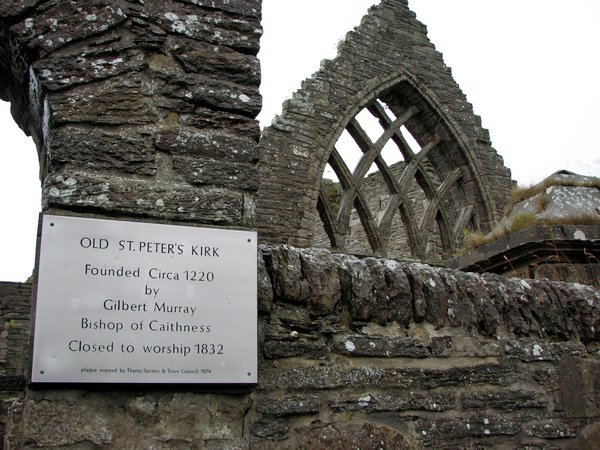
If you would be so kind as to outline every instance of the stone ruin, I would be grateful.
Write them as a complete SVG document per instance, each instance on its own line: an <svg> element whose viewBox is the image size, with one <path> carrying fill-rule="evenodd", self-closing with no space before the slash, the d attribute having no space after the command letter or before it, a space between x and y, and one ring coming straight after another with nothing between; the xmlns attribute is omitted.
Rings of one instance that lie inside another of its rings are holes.
<svg viewBox="0 0 600 450"><path fill-rule="evenodd" d="M85 216L258 230L261 243L258 254L258 318L259 368L258 385L172 386L38 386L28 384L30 349L32 286L26 283L0 283L0 418L3 448L125 449L250 448L594 448L600 429L600 292L589 286L470 273L386 258L395 255L443 262L457 247L464 230L490 232L501 217L511 190L510 176L469 104L405 0L381 0L341 44L337 58L328 62L284 105L282 113L261 135L255 118L261 108L259 50L261 7L260 0L7 0L0 5L0 98L11 101L14 120L35 140L40 154L44 212ZM349 135L361 154L353 171L339 151L341 135ZM380 124L380 137L373 137L362 122L366 114ZM333 191L322 176L327 168L336 174L338 186ZM368 192L376 176L381 191L373 201ZM402 161L386 159L389 147ZM361 258L344 253L353 251L368 255ZM310 248L319 242L329 249Z"/></svg>
<svg viewBox="0 0 600 450"><path fill-rule="evenodd" d="M521 198L512 207L509 214L488 234L483 245L469 251L450 262L448 266L476 272L491 272L525 278L540 278L586 284L600 289L600 179L593 177L582 176L566 171L559 171L532 187L522 190Z"/></svg>
<svg viewBox="0 0 600 450"><path fill-rule="evenodd" d="M405 2L383 2L377 8L373 8L357 29L349 33L339 47L337 59L323 62L321 67L283 106L283 111L262 134L260 143L261 159L259 166L261 181L257 211L257 228L265 241L307 246L324 241L321 227L329 240L329 247L336 251L356 250L355 240L368 246L366 253L381 256L402 256L394 250L393 233L401 233L412 256L419 259L447 256L455 251L464 229L489 231L502 214L511 190L510 174L491 145L488 131L484 129L443 61L442 56L428 40L425 28L406 7ZM340 136L346 131L362 154L353 172L344 159L339 143ZM332 198L320 181L328 164L339 180L337 199ZM372 138L361 123L362 114L370 115L380 126L378 138ZM405 165L401 169L387 162L382 152L389 143ZM368 172L375 165L381 178L378 195L371 195ZM407 141L407 134L415 140L416 148ZM353 215L361 225L352 227Z"/></svg>

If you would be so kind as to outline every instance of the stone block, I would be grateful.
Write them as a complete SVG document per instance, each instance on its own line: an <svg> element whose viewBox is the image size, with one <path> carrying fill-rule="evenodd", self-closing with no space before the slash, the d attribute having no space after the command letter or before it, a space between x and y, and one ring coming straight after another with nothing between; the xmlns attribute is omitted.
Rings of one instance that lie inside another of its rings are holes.
<svg viewBox="0 0 600 450"><path fill-rule="evenodd" d="M216 9L242 15L260 19L261 15L261 0L182 0L182 2L189 4L197 5L204 8Z"/></svg>
<svg viewBox="0 0 600 450"><path fill-rule="evenodd" d="M74 49L72 53L61 55L55 55L36 61L33 65L36 75L44 87L52 91L57 91L125 74L130 74L142 71L146 65L144 53L135 48L117 48L108 45L106 49L95 49L88 54L82 55Z"/></svg>
<svg viewBox="0 0 600 450"><path fill-rule="evenodd" d="M444 325L447 311L447 296L444 284L438 274L427 266L414 264L407 264L402 267L410 283L411 289L413 296L413 308L415 321L419 323L425 320L439 328Z"/></svg>
<svg viewBox="0 0 600 450"><path fill-rule="evenodd" d="M260 246L257 255L257 301L259 314L262 313L267 313L271 310L273 299L273 290L270 277L266 267L262 251Z"/></svg>
<svg viewBox="0 0 600 450"><path fill-rule="evenodd" d="M260 129L258 121L234 112L213 110L199 105L187 113L178 109L176 110L179 114L179 124L185 127L194 127L200 129L204 129L217 131L222 134L227 133L256 142L258 142L260 135Z"/></svg>
<svg viewBox="0 0 600 450"><path fill-rule="evenodd" d="M308 303L309 297L308 287L305 280L302 279L302 269L299 251L291 247L285 246L270 249L270 261L272 272L272 277L274 288L275 299L280 301L305 304Z"/></svg>
<svg viewBox="0 0 600 450"><path fill-rule="evenodd" d="M378 450L382 448L386 448L400 450L406 450L415 448L413 441L398 431L386 426L368 422L363 424L341 425L328 425L314 429L305 436L305 442L306 448L310 448L316 450L342 450L359 448L363 450Z"/></svg>
<svg viewBox="0 0 600 450"><path fill-rule="evenodd" d="M17 35L19 40L23 42L32 49L40 49L43 54L55 51L76 41L105 32L125 21L126 17L120 7L102 0L87 1L83 9L78 2L56 2L41 10L34 18L30 17L12 27L11 31Z"/></svg>
<svg viewBox="0 0 600 450"><path fill-rule="evenodd" d="M203 41L218 46L226 46L249 54L257 55L259 48L259 39L262 34L259 18L251 16L240 16L232 21L227 14L211 7L196 11L188 5L168 0L162 6L162 14L154 16L154 22L167 33L183 36L199 41ZM219 3L224 6L224 1Z"/></svg>
<svg viewBox="0 0 600 450"><path fill-rule="evenodd" d="M142 79L142 75L136 72L127 74L127 76L108 79L91 85L81 85L71 89L67 96L60 92L48 92L48 99L51 119L56 126L67 124L126 125L131 126L153 124L159 119L158 113L154 105L147 85Z"/></svg>
<svg viewBox="0 0 600 450"><path fill-rule="evenodd" d="M194 188L188 185L174 182L164 183L136 178L99 175L86 172L77 172L65 171L47 177L43 186L47 208L80 209L85 208L99 212L126 214L132 217L149 217L157 219L188 221L205 224L246 226L250 225L248 219L244 214L244 197L240 192L221 188Z"/></svg>
<svg viewBox="0 0 600 450"><path fill-rule="evenodd" d="M559 367L559 391L560 409L564 410L564 416L567 418L576 418L595 417L600 415L600 382L597 380L600 375L600 362L593 360L589 360L573 357L565 357L560 360Z"/></svg>
<svg viewBox="0 0 600 450"><path fill-rule="evenodd" d="M529 408L545 408L549 405L544 393L535 391L506 389L508 390L487 391L473 390L462 394L460 398L463 409L494 409L504 411L512 411Z"/></svg>
<svg viewBox="0 0 600 450"><path fill-rule="evenodd" d="M161 102L176 101L176 106L187 104L193 107L200 106L207 106L216 111L232 112L243 115L252 119L256 117L262 108L262 98L257 87L239 84L216 79L200 74L156 74L164 82L157 91L162 97Z"/></svg>
<svg viewBox="0 0 600 450"><path fill-rule="evenodd" d="M309 302L311 313L318 315L326 315L334 313L337 306L341 299L341 288L337 268L330 252L322 249L306 249L300 253L300 261L303 279L306 281L309 293Z"/></svg>
<svg viewBox="0 0 600 450"><path fill-rule="evenodd" d="M521 432L521 423L516 419L499 416L483 415L472 416L418 420L415 429L420 438L429 446L438 446L452 442L456 443L465 439L482 438L490 438L500 436L513 436Z"/></svg>
<svg viewBox="0 0 600 450"><path fill-rule="evenodd" d="M132 130L110 131L95 127L75 127L70 126L56 128L50 133L49 150L53 156L53 164L55 168L67 167L81 170L108 171L146 176L157 174L157 168L151 136L147 133Z"/></svg>
<svg viewBox="0 0 600 450"><path fill-rule="evenodd" d="M262 420L254 422L250 426L250 432L255 436L259 438L265 438L271 440L282 440L288 438L289 428L283 421L279 420Z"/></svg>
<svg viewBox="0 0 600 450"><path fill-rule="evenodd" d="M525 430L525 435L547 439L563 439L576 437L576 427L568 423L557 420L550 419L545 421L537 422L532 424L528 424Z"/></svg>
<svg viewBox="0 0 600 450"><path fill-rule="evenodd" d="M173 159L173 169L185 179L190 185L222 187L247 191L254 192L258 191L259 181L256 165L252 164L231 162L223 162L203 159L198 157L175 156Z"/></svg>
<svg viewBox="0 0 600 450"><path fill-rule="evenodd" d="M328 365L318 366L304 366L291 369L283 368L277 369L265 369L262 374L261 389L272 389L285 384L291 390L312 389L364 388L365 387L431 389L450 386L470 387L475 385L486 384L498 386L506 386L521 379L524 376L516 372L512 366L488 364L481 364L464 367L452 367L447 369L433 368L384 368L377 365L364 363L360 366L350 368Z"/></svg>
<svg viewBox="0 0 600 450"><path fill-rule="evenodd" d="M258 148L255 142L249 139L242 138L226 133L222 133L211 131L201 131L194 129L176 128L174 129L166 129L157 133L155 144L158 149L169 153L175 156L190 156L224 162L251 163L255 163L258 159Z"/></svg>
<svg viewBox="0 0 600 450"><path fill-rule="evenodd" d="M317 414L321 409L321 400L317 397L289 397L273 399L262 399L258 401L257 407L257 411L263 414L276 417L280 417L294 415L298 415Z"/></svg>
<svg viewBox="0 0 600 450"><path fill-rule="evenodd" d="M225 46L218 47L210 45L199 46L196 42L185 39L171 39L169 45L174 58L178 61L186 72L203 74L219 80L224 80L243 85L259 86L261 79L259 59L255 56L237 52Z"/></svg>
<svg viewBox="0 0 600 450"><path fill-rule="evenodd" d="M336 352L349 356L360 357L393 358L401 357L416 358L426 358L431 356L431 350L413 337L394 337L351 334L335 336L333 346Z"/></svg>
<svg viewBox="0 0 600 450"><path fill-rule="evenodd" d="M274 359L294 357L301 357L311 359L321 359L329 356L329 348L322 338L314 337L305 337L295 331L289 335L277 338L273 336L268 337L265 341L263 347L265 356L269 359Z"/></svg>
<svg viewBox="0 0 600 450"><path fill-rule="evenodd" d="M358 396L340 396L336 399L330 402L330 407L337 411L361 411L370 412L419 411L441 412L451 410L455 408L455 394L451 392L416 392L411 390L410 392L403 392L396 394L366 394Z"/></svg>
<svg viewBox="0 0 600 450"><path fill-rule="evenodd" d="M342 303L347 307L352 320L361 321L365 321L369 320L373 312L375 301L373 293L373 276L365 261L350 257L346 257L339 255L334 255L334 259L338 262L340 268L341 294Z"/></svg>

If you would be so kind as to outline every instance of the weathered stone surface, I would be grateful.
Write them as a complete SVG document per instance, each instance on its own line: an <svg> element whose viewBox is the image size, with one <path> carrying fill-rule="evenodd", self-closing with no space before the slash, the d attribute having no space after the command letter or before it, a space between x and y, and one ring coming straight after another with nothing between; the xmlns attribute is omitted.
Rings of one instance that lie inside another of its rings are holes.
<svg viewBox="0 0 600 450"><path fill-rule="evenodd" d="M144 54L135 48L115 48L107 46L106 48L102 48L81 54L75 51L64 55L53 55L37 61L33 66L37 76L44 87L53 91L68 88L74 86L101 80L123 74L141 71L145 68Z"/></svg>
<svg viewBox="0 0 600 450"><path fill-rule="evenodd" d="M266 267L263 252L260 246L257 256L257 302L259 315L261 313L267 313L271 310L273 299L273 290L270 277Z"/></svg>
<svg viewBox="0 0 600 450"><path fill-rule="evenodd" d="M234 13L256 18L261 18L261 0L181 0L185 3L202 6L203 7L212 8Z"/></svg>
<svg viewBox="0 0 600 450"><path fill-rule="evenodd" d="M197 106L188 114L181 114L179 118L179 123L184 127L195 127L201 129L211 129L222 132L234 132L237 136L249 139L257 143L260 136L260 128L257 120L250 119L246 116L225 111L214 111L205 107ZM176 112L184 112L178 110Z"/></svg>
<svg viewBox="0 0 600 450"><path fill-rule="evenodd" d="M153 104L148 88L144 83L141 75L136 73L129 76L124 79L120 77L118 80L107 80L89 85L82 85L69 91L69 95L65 96L61 93L49 92L50 116L53 122L57 126L67 123L88 123L114 125L138 125L155 123L158 118L158 114Z"/></svg>
<svg viewBox="0 0 600 450"><path fill-rule="evenodd" d="M413 411L420 410L438 412L450 410L455 407L455 394L451 392L412 392L396 395L369 394L349 399L345 397L333 401L330 405L333 410L347 411L390 412L391 411Z"/></svg>
<svg viewBox="0 0 600 450"><path fill-rule="evenodd" d="M191 185L209 185L255 192L258 189L259 183L258 175L255 164L251 164L228 162L220 162L201 159L197 157L180 157L176 156L173 160L173 169L178 173Z"/></svg>
<svg viewBox="0 0 600 450"><path fill-rule="evenodd" d="M249 118L255 118L260 111L262 98L256 86L241 85L226 81L216 80L212 77L203 75L159 74L164 83L158 92L167 99L178 100L177 106L182 103L197 106L207 106L217 111L232 112L243 115Z"/></svg>
<svg viewBox="0 0 600 450"><path fill-rule="evenodd" d="M581 337L583 342L590 342L600 340L600 319L597 317L600 310L600 290L591 287L578 284L571 285L567 290L567 285L562 283L554 283L547 288L557 293L562 299L563 309L568 314L567 325L573 324L576 331ZM569 328L562 333L568 335ZM568 291L570 293L565 296Z"/></svg>
<svg viewBox="0 0 600 450"><path fill-rule="evenodd" d="M28 283L16 283L0 282L0 378L2 387L0 390L5 391L21 390L26 382L25 376L29 365L29 350L32 286Z"/></svg>
<svg viewBox="0 0 600 450"><path fill-rule="evenodd" d="M386 426L370 423L366 423L361 425L354 425L338 426L330 425L322 428L318 428L311 432L306 438L306 448L318 450L341 450L359 448L365 450L394 449L399 450L410 449L414 448L414 441L407 439L404 435L393 429Z"/></svg>
<svg viewBox="0 0 600 450"><path fill-rule="evenodd" d="M479 416L458 417L447 419L421 420L416 426L416 431L421 435L420 438L430 446L434 446L438 445L442 442L455 442L467 438L478 438L496 436L511 436L521 432L521 425L518 421L498 416Z"/></svg>
<svg viewBox="0 0 600 450"><path fill-rule="evenodd" d="M45 198L48 207L77 208L90 207L97 211L108 211L124 213L134 216L141 216L188 221L193 220L199 223L208 223L228 225L250 224L244 213L244 197L241 193L221 188L193 188L187 185L170 182L161 183L153 181L122 177L94 175L84 172L62 172L46 179L44 185Z"/></svg>
<svg viewBox="0 0 600 450"><path fill-rule="evenodd" d="M184 70L188 72L210 75L215 78L241 84L248 84L254 86L258 86L261 80L260 73L260 64L258 58L255 56L237 52L226 47L216 47L212 46L200 47L189 42L188 40L177 39L170 41L170 46L173 50L172 53L176 60L181 63Z"/></svg>
<svg viewBox="0 0 600 450"><path fill-rule="evenodd" d="M261 438L267 438L271 440L281 440L285 439L288 435L289 427L280 421L266 420L264 421L258 421L251 424L250 428L250 432L254 435Z"/></svg>
<svg viewBox="0 0 600 450"><path fill-rule="evenodd" d="M313 314L325 315L334 313L336 306L341 299L341 291L337 268L334 263L333 257L328 251L317 249L307 249L300 254L300 261L303 279L306 280L310 298L310 309Z"/></svg>
<svg viewBox="0 0 600 450"><path fill-rule="evenodd" d="M470 357L474 356L479 357L501 357L503 354L499 341L482 338L478 338L467 334L464 336L457 335L431 336L431 352L432 356L443 357L454 357L459 356Z"/></svg>
<svg viewBox="0 0 600 450"><path fill-rule="evenodd" d="M218 161L228 161L242 163L256 163L258 156L258 149L256 143L250 140L237 137L233 135L213 132L199 131L192 129L186 129L179 128L175 129L167 129L162 131L157 134L155 144L158 149L166 151L174 155L180 155L199 156L203 158L209 158Z"/></svg>
<svg viewBox="0 0 600 450"><path fill-rule="evenodd" d="M186 386L163 391L139 389L134 392L28 389L12 384L0 393L3 408L11 409L5 436L15 448L60 446L78 448L94 447L179 449L190 448L257 448L266 449L307 447L311 437L330 427L339 431L340 442L348 443L342 430L353 424L378 423L391 427L411 442L410 448L433 447L498 446L544 448L576 446L583 438L582 427L597 416L600 399L600 367L593 337L579 336L579 326L564 326L581 322L580 313L596 318L595 293L578 285L529 283L529 289L519 280L498 279L410 264L413 276L427 284L437 273L447 294L447 308L460 306L472 315L463 323L448 315L447 324L439 329L426 318L420 322L378 324L374 319L352 320L344 308L325 315L314 312L312 307L319 290L296 289L309 278L324 281L316 272L339 273L340 290L353 293L352 283L364 283L361 271L372 280L367 290L379 289L375 297L386 303L400 285L386 283L386 270L404 273L405 265L373 259L361 260L320 250L301 250L286 246L259 246L259 384L249 392L237 389L224 396L213 393L228 387L206 388L208 392L192 393ZM19 347L7 354L0 344L1 369L23 378L26 365L10 363L28 353L28 320L16 321L28 308L30 300L18 302L17 297L30 291L11 290L0 304L0 333L8 333L8 341ZM557 321L538 310L548 307L549 300L568 319ZM494 336L480 322L487 314L499 319ZM536 300L535 290L558 286L552 299ZM341 267L347 261L362 261L350 278ZM354 429L352 436L361 436L361 448L370 446L371 438ZM435 301L435 290L422 289L425 304ZM36 422L25 434L26 443L21 445L22 424ZM528 313L536 326L517 327ZM18 391L27 392L27 399L20 414ZM472 300L477 292L485 296L486 304ZM496 307L497 315L479 309ZM410 288L404 294L412 305ZM561 332L546 332L553 326ZM510 329L520 329L518 338ZM382 306L392 310L393 302Z"/></svg>
<svg viewBox="0 0 600 450"><path fill-rule="evenodd" d="M282 301L275 296L275 302L265 329L265 335L268 337L272 335L278 337L292 333L291 337L296 336L296 333L307 333L303 336L314 336L313 331L317 329L316 324L319 320L312 317L308 309L304 305ZM269 269L270 277L274 280L273 272ZM269 268L272 266L268 265Z"/></svg>
<svg viewBox="0 0 600 450"><path fill-rule="evenodd" d="M281 398L269 400L263 400L258 404L257 409L260 413L277 417L293 415L315 414L319 412L321 408L321 402L318 397L285 398Z"/></svg>
<svg viewBox="0 0 600 450"><path fill-rule="evenodd" d="M72 42L105 32L126 20L126 16L120 8L112 2L104 0L86 1L85 5L75 1L57 2L51 2L49 6L40 11L35 18L30 17L18 24L11 27L11 31L16 34L21 41L26 43L31 48L40 48L45 54L66 46Z"/></svg>
<svg viewBox="0 0 600 450"><path fill-rule="evenodd" d="M392 322L396 322L404 326L408 326L412 321L413 317L412 304L412 294L408 279L398 263L392 260L386 260L382 262L384 269L384 273L386 284L386 300L385 307L377 308L376 316L382 317L378 321L379 323L387 321Z"/></svg>
<svg viewBox="0 0 600 450"><path fill-rule="evenodd" d="M141 133L130 130L115 132L104 130L94 127L62 127L54 130L50 136L49 148L52 153L56 169L64 167L99 171L104 170L141 175L154 175L158 172L155 160L155 153L152 143L151 136L147 133Z"/></svg>
<svg viewBox="0 0 600 450"><path fill-rule="evenodd" d="M392 368L381 368L374 365L364 365L351 369L329 366L320 366L300 367L292 369L266 370L263 374L262 388L271 389L285 384L290 389L296 390L305 389L335 389L345 387L382 387L431 389L446 386L469 386L477 384L507 385L519 379L521 375L514 373L510 366L502 366L490 364L482 364L468 367L453 367L448 369L426 368L415 369L405 368L396 369Z"/></svg>
<svg viewBox="0 0 600 450"><path fill-rule="evenodd" d="M258 17L249 16L236 18L232 20L222 11L210 8L200 10L178 2L167 0L162 5L163 14L154 16L155 23L168 33L186 36L195 40L208 42L215 45L229 47L255 55L258 53L259 48L258 44L262 31ZM222 6L225 2L220 2Z"/></svg>
<svg viewBox="0 0 600 450"><path fill-rule="evenodd" d="M447 309L447 296L440 276L434 271L427 266L411 265L406 265L402 268L406 274L410 284L413 297L413 308L415 321L420 322L426 319L430 323L434 324L437 327L441 327L445 324L445 320Z"/></svg>
<svg viewBox="0 0 600 450"><path fill-rule="evenodd" d="M573 426L563 422L555 420L550 420L540 423L536 423L528 426L525 432L528 435L548 439L560 439L576 437L576 430Z"/></svg>
<svg viewBox="0 0 600 450"><path fill-rule="evenodd" d="M242 433L242 416L249 405L248 396L238 395L233 398L225 395L161 392L131 394L114 392L103 395L59 390L35 393L31 395L26 406L26 415L37 424L25 432L25 440L33 446L72 445L77 447L108 445L117 448L142 448L155 447L160 449L187 448L203 445L207 448L246 448L247 443Z"/></svg>
<svg viewBox="0 0 600 450"><path fill-rule="evenodd" d="M564 409L564 416L568 418L579 418L592 416L597 417L600 413L600 382L596 379L600 374L600 362L596 360L587 360L570 356L561 359L559 365L560 388L559 396L561 404L561 409Z"/></svg>
<svg viewBox="0 0 600 450"><path fill-rule="evenodd" d="M27 10L37 5L42 0L5 0L0 5L0 16L5 17L9 17L18 16L22 14Z"/></svg>
<svg viewBox="0 0 600 450"><path fill-rule="evenodd" d="M340 279L342 282L342 286L341 296L343 304L347 307L351 318L358 321L368 321L372 315L375 301L372 295L373 291L373 276L365 261L352 257L337 255L333 255L340 266Z"/></svg>
<svg viewBox="0 0 600 450"><path fill-rule="evenodd" d="M0 375L0 391L21 391L26 385L26 378L21 375Z"/></svg>
<svg viewBox="0 0 600 450"><path fill-rule="evenodd" d="M110 429L110 418L96 410L92 402L74 405L64 401L44 402L35 402L31 401L27 410L27 421L29 425L25 430L25 440L42 447L61 446L86 443L90 443L99 446L113 443L113 436Z"/></svg>
<svg viewBox="0 0 600 450"><path fill-rule="evenodd" d="M394 358L399 357L422 358L426 358L431 356L431 351L414 337L393 337L350 334L346 335L336 336L334 340L334 349L338 352L350 356L364 357L362 356L375 357Z"/></svg>
<svg viewBox="0 0 600 450"><path fill-rule="evenodd" d="M547 408L547 401L542 397L542 393L533 391L513 390L504 390L502 391L474 391L463 393L460 398L463 409L496 409L504 411L509 411L526 408Z"/></svg>
<svg viewBox="0 0 600 450"><path fill-rule="evenodd" d="M329 348L323 340L315 336L304 336L297 332L292 331L290 334L281 336L268 336L263 347L266 358L272 359L294 357L302 357L312 359L321 359L329 356Z"/></svg>
<svg viewBox="0 0 600 450"><path fill-rule="evenodd" d="M555 359L555 357L551 346L547 343L540 340L526 339L521 339L517 340L502 340L503 353L506 357L512 359L517 358L527 362L536 361L551 361Z"/></svg>
<svg viewBox="0 0 600 450"><path fill-rule="evenodd" d="M308 303L308 287L306 283L302 278L302 269L299 252L291 247L281 247L279 248L272 248L269 250L270 256L270 262L273 273L272 277L273 281L275 297L279 300L295 303Z"/></svg>

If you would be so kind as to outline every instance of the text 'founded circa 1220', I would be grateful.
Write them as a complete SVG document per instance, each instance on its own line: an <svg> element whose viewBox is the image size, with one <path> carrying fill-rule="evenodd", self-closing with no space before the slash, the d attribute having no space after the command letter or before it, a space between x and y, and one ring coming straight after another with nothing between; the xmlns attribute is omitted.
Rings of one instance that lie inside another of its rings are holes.
<svg viewBox="0 0 600 450"><path fill-rule="evenodd" d="M31 381L35 382L90 383L257 383L256 279L257 277L256 232L202 228L49 215L43 215L40 246Z"/></svg>

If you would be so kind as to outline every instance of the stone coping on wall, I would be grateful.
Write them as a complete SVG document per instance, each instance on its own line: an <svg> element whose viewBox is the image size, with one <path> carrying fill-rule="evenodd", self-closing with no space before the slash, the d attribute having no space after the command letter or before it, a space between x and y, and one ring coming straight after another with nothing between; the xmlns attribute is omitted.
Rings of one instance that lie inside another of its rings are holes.
<svg viewBox="0 0 600 450"><path fill-rule="evenodd" d="M302 305L314 316L337 316L351 326L372 323L382 326L397 324L403 327L426 322L437 328L458 328L485 336L500 336L504 334L565 340L576 339L586 342L600 339L600 291L588 286L542 280L526 280L487 273L479 275L445 268L437 268L419 263L406 263L372 257L360 258L345 254L336 254L324 249L299 249L285 246L260 246L259 271L259 313L268 313L276 302Z"/></svg>

